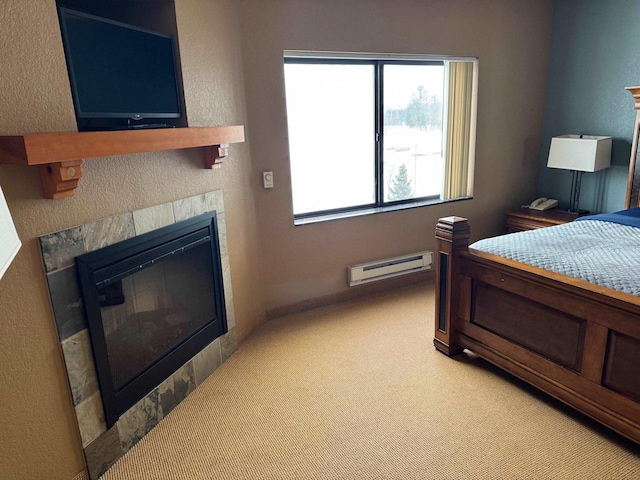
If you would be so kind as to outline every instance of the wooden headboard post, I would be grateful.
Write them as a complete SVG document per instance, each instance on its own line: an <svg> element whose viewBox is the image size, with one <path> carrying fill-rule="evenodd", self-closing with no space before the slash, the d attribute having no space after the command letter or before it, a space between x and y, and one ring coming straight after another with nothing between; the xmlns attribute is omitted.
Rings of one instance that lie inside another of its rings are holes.
<svg viewBox="0 0 640 480"><path fill-rule="evenodd" d="M640 164L640 159L638 159L638 138L640 131L640 86L626 88L633 96L635 100L636 117L633 138L632 149L630 159L627 190L625 201L625 208L632 208L640 206L639 200L640 182L640 169L636 169L636 164Z"/></svg>
<svg viewBox="0 0 640 480"><path fill-rule="evenodd" d="M440 218L436 227L436 250L435 255L436 275L435 330L433 343L438 350L450 357L463 350L455 342L456 331L455 324L459 314L458 309L459 303L458 299L460 286L463 282L459 282L459 253L468 249L470 236L470 225L466 218L452 216Z"/></svg>

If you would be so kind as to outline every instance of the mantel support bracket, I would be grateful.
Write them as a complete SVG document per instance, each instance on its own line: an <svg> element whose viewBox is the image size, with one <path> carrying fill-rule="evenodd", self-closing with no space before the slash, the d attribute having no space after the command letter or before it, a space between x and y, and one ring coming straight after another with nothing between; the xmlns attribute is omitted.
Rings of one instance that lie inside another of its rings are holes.
<svg viewBox="0 0 640 480"><path fill-rule="evenodd" d="M221 167L223 162L223 159L227 156L229 144L222 144L218 145L207 146L203 147L204 159L205 164L204 167L206 169L217 169Z"/></svg>
<svg viewBox="0 0 640 480"><path fill-rule="evenodd" d="M82 168L83 160L79 159L38 165L39 169L44 197L50 199L60 199L73 196L76 189L82 176ZM209 169L219 169L222 165L223 159L227 156L229 144L221 144L203 147L204 161L204 168Z"/></svg>
<svg viewBox="0 0 640 480"><path fill-rule="evenodd" d="M59 199L73 196L76 188L78 187L79 181L82 176L82 166L83 160L73 160L41 165L39 165L40 176L43 189L44 197L51 199Z"/></svg>
<svg viewBox="0 0 640 480"><path fill-rule="evenodd" d="M82 160L71 160L63 162L49 163L43 165L39 165L40 173L40 180L42 183L42 189L45 198L58 199L63 198L72 197L82 177ZM211 145L203 147L204 155L204 168L211 169L216 169L222 167L222 162L229 152L229 143L222 143L219 145Z"/></svg>

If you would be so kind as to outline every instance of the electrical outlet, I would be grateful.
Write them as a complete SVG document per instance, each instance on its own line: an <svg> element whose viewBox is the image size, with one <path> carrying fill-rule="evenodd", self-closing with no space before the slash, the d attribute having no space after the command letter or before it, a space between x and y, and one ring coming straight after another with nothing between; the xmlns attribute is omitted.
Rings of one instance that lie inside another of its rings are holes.
<svg viewBox="0 0 640 480"><path fill-rule="evenodd" d="M270 188L274 188L273 176L273 172L271 171L264 171L263 173L262 171L263 181L263 185L265 189Z"/></svg>

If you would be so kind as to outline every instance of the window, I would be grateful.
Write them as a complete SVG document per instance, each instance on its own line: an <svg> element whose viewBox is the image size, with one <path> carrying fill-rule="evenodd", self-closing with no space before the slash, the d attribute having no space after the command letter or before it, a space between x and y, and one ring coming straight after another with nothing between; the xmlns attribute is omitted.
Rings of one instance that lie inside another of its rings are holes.
<svg viewBox="0 0 640 480"><path fill-rule="evenodd" d="M475 59L455 60L432 59L424 60L317 58L286 56L284 64L294 216L298 219L351 212L368 212L436 202L471 196L475 129L475 100L473 85Z"/></svg>

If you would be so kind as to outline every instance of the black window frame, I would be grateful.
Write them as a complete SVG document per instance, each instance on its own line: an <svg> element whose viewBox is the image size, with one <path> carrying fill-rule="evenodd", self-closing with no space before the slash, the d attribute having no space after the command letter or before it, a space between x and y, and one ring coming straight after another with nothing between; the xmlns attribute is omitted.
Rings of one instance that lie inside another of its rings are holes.
<svg viewBox="0 0 640 480"><path fill-rule="evenodd" d="M436 65L444 67L445 62L441 60L366 59L338 58L324 58L284 56L284 64L335 65L372 65L374 69L374 140L375 144L374 153L374 180L375 202L367 204L296 214L294 212L294 221L324 216L337 215L374 209L383 209L389 207L396 207L404 205L414 205L423 202L431 202L440 199L442 195L434 195L384 202L384 65L418 65L425 66ZM446 106L446 98L443 104L443 111Z"/></svg>

